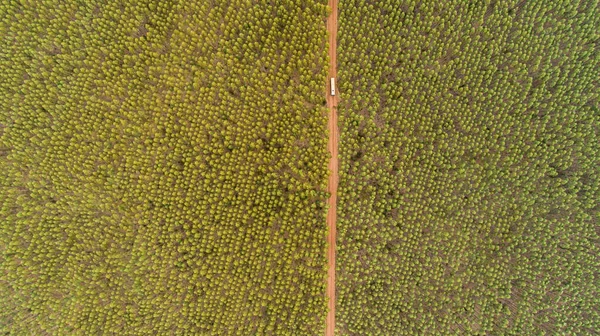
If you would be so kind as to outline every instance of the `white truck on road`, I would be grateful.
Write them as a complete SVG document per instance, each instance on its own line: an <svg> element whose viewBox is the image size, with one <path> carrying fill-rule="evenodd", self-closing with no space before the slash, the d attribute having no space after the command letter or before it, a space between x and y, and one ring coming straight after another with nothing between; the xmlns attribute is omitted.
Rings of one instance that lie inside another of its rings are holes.
<svg viewBox="0 0 600 336"><path fill-rule="evenodd" d="M335 96L335 78L331 78L330 81L331 92L331 96Z"/></svg>

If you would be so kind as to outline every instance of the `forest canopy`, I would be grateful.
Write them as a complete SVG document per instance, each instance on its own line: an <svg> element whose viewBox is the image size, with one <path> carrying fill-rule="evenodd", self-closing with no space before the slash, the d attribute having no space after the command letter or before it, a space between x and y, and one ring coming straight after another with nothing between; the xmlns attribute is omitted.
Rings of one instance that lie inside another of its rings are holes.
<svg viewBox="0 0 600 336"><path fill-rule="evenodd" d="M325 209L328 153L323 88L326 79L327 47L324 20L328 11L323 1L155 1L1 1L0 80L0 333L14 335L252 335L321 335L326 310Z"/></svg>
<svg viewBox="0 0 600 336"><path fill-rule="evenodd" d="M340 179L338 210L336 335L590 335L600 331L599 243L600 165L599 61L600 11L597 1L459 1L340 0L338 58L340 101Z"/></svg>

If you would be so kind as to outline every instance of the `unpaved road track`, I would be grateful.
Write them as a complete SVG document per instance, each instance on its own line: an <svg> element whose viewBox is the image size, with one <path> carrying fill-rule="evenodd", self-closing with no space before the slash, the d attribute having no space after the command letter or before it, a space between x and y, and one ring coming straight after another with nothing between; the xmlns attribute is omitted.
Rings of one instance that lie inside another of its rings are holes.
<svg viewBox="0 0 600 336"><path fill-rule="evenodd" d="M329 132L328 149L332 155L329 164L330 175L328 182L328 191L331 195L328 201L327 223L329 228L327 258L328 256L328 276L327 287L328 305L329 309L326 321L326 336L333 336L335 327L335 259L336 237L336 214L338 175L338 138L339 136L337 122L337 106L339 94L339 85L337 85L337 62L336 58L337 28L337 6L338 0L329 0L328 4L332 11L327 21L327 27L329 39L329 75L327 81L327 105L329 109L328 128ZM331 97L330 78L336 78L336 95Z"/></svg>

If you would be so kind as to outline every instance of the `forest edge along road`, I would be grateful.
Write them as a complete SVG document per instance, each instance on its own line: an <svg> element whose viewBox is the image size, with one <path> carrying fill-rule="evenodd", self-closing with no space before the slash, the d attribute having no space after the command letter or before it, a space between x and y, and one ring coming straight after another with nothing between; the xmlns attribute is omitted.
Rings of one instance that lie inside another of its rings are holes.
<svg viewBox="0 0 600 336"><path fill-rule="evenodd" d="M329 134L328 145L328 149L331 154L331 158L329 164L330 175L328 181L328 191L330 195L328 202L327 224L329 229L329 234L327 239L328 245L328 250L327 254L328 262L327 294L328 300L328 314L326 320L326 336L334 336L335 324L335 259L336 237L336 213L338 177L338 137L337 114L336 110L339 94L339 85L335 85L337 86L335 95L334 96L330 86L326 92L327 105L329 110L328 127ZM328 84L331 78L337 80L337 66L336 54L337 32L337 4L338 0L329 0L328 5L332 11L327 20L327 27L329 43L329 48L328 52L330 61L329 65Z"/></svg>

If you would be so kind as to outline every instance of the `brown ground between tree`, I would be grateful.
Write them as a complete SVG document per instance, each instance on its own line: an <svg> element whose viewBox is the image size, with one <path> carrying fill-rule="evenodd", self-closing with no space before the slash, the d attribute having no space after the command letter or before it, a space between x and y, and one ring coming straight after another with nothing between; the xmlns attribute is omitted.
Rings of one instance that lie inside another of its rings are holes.
<svg viewBox="0 0 600 336"><path fill-rule="evenodd" d="M330 78L337 78L336 44L337 38L337 4L338 0L329 0L328 4L332 11L327 21L327 27L329 42L329 75L327 81L327 88L326 97L329 110L328 127L329 132L328 149L331 154L331 158L329 164L330 173L328 183L328 191L331 195L328 201L327 225L329 229L327 259L328 257L328 279L327 283L328 311L326 322L326 336L333 336L335 327L335 259L336 237L336 210L338 178L338 137L337 114L336 108L338 102L339 92L337 82L335 96L331 96Z"/></svg>

